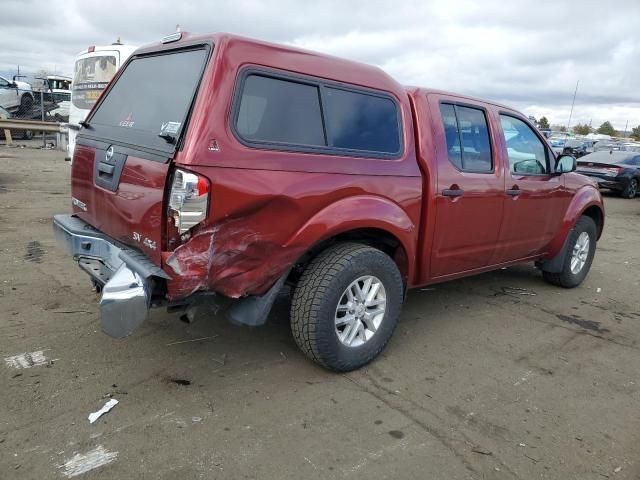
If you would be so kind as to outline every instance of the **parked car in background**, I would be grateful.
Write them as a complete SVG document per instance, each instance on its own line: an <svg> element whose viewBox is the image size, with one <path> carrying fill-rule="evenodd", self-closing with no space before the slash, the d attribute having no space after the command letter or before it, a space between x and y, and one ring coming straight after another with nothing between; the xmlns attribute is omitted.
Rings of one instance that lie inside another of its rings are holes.
<svg viewBox="0 0 640 480"><path fill-rule="evenodd" d="M564 144L562 148L562 153L572 155L578 158L586 154L586 147L584 144L584 142L578 139L573 139L569 138Z"/></svg>
<svg viewBox="0 0 640 480"><path fill-rule="evenodd" d="M57 108L48 113L58 121L68 122L71 102L71 91L72 79L69 77L57 75L47 75L46 80L48 87L48 94L51 98L51 100L57 104Z"/></svg>
<svg viewBox="0 0 640 480"><path fill-rule="evenodd" d="M549 143L551 146L553 151L557 154L561 154L564 148L564 146L567 141L567 137L563 137L553 136L548 139Z"/></svg>
<svg viewBox="0 0 640 480"><path fill-rule="evenodd" d="M540 128L539 130L545 137L546 138L550 138L552 135L552 130L549 128Z"/></svg>
<svg viewBox="0 0 640 480"><path fill-rule="evenodd" d="M150 307L186 308L204 297L226 298L232 304L227 314L235 322L254 326L264 324L275 299L286 283L292 289L291 326L295 342L310 359L331 370L349 371L368 363L382 352L397 325L406 290L526 262L535 262L547 282L567 289L580 285L589 271L604 224L603 201L594 181L575 173L576 161L572 156L555 157L544 138L525 116L509 107L453 93L401 85L379 68L330 56L225 34L194 36L179 32L136 51L110 83L78 132L71 172L72 213L54 216L54 232L103 294L100 301L102 329L109 335L123 338L143 323Z"/></svg>
<svg viewBox="0 0 640 480"><path fill-rule="evenodd" d="M14 80L9 80L3 77L0 77L0 106L10 111L14 112L19 110L24 111L30 110L34 102L34 99L31 85L25 82Z"/></svg>
<svg viewBox="0 0 640 480"><path fill-rule="evenodd" d="M10 129L11 137L14 139L21 139L28 140L33 138L34 132L31 130L22 129L18 130ZM5 119L9 119L16 118L14 114L2 107L0 107L0 118ZM0 138L5 138L4 129L0 128ZM16 119L25 119L21 116Z"/></svg>
<svg viewBox="0 0 640 480"><path fill-rule="evenodd" d="M636 152L640 152L640 144L633 142L625 142L614 140L604 140L596 143L594 151L617 151Z"/></svg>
<svg viewBox="0 0 640 480"><path fill-rule="evenodd" d="M595 152L582 157L578 164L577 172L595 179L598 183L598 187L612 190L619 193L623 198L633 198L638 194L640 182L640 152L615 151L605 150Z"/></svg>
<svg viewBox="0 0 640 480"><path fill-rule="evenodd" d="M640 143L632 142L625 142L624 145L624 151L635 152L640 152Z"/></svg>

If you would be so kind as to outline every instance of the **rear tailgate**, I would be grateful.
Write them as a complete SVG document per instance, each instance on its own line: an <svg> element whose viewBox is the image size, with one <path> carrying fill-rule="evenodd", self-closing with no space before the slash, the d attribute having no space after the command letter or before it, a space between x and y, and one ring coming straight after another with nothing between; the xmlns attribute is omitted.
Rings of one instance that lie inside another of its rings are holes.
<svg viewBox="0 0 640 480"><path fill-rule="evenodd" d="M207 44L165 51L134 55L100 100L87 119L89 126L82 129L78 136L72 167L72 199L74 211L79 217L112 238L141 250L156 263L160 264L166 210L164 203L167 179L171 169L171 161L179 147L210 51Z"/></svg>
<svg viewBox="0 0 640 480"><path fill-rule="evenodd" d="M72 194L75 214L83 220L120 242L133 246L145 252L159 266L162 242L164 210L163 201L166 179L171 165L129 155L121 155L125 158L115 192L97 185L95 180L105 173L96 171L102 166L108 165L105 161L106 151L110 145L94 143L90 146L82 144L77 145L72 166ZM117 151L114 156L120 155Z"/></svg>

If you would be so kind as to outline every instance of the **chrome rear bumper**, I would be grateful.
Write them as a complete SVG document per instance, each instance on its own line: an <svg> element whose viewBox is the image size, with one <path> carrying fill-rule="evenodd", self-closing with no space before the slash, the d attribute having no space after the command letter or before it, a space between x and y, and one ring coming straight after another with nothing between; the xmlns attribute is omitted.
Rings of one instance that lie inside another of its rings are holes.
<svg viewBox="0 0 640 480"><path fill-rule="evenodd" d="M79 263L80 267L88 273L96 283L102 287L102 297L99 303L101 312L101 325L104 332L115 338L124 338L142 324L147 316L151 300L152 277L169 278L167 274L143 254L119 244L109 237L73 215L56 215L53 219L53 227L56 238Z"/></svg>

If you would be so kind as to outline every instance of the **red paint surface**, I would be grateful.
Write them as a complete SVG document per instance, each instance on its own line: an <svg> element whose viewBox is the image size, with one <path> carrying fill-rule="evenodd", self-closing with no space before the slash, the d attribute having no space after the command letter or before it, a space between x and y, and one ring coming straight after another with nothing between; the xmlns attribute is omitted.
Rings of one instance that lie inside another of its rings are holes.
<svg viewBox="0 0 640 480"><path fill-rule="evenodd" d="M129 156L122 171L120 183L116 192L112 192L95 185L94 178L95 149L77 144L72 165L72 195L87 205L86 213L74 206L74 213L101 231L124 243L142 249L141 243L146 238L156 243L156 249L144 248L145 253L155 262L159 264L165 214L163 203L165 191L165 182L170 165ZM133 232L140 234L140 242L133 240Z"/></svg>
<svg viewBox="0 0 640 480"><path fill-rule="evenodd" d="M179 299L199 290L212 290L231 297L263 293L311 247L340 233L363 228L377 228L392 234L400 243L408 261L404 270L409 286L417 286L476 273L514 262L555 256L579 215L591 205L603 205L598 191L588 179L576 174L531 178L514 177L510 175L498 115L502 111L527 119L510 109L442 92L405 88L377 68L327 56L227 35L185 38L184 42L207 39L216 45L204 75L184 143L172 163L165 165L129 156L118 191L109 192L93 185L93 149L78 145L73 161L73 196L98 209L75 213L104 232L141 249L173 277L167 284L170 299ZM252 64L382 90L394 96L400 104L405 150L398 160L387 160L251 149L236 140L229 126L232 98L239 70ZM491 131L495 170L491 175L460 173L448 162L438 104L442 100L454 100L486 107ZM191 239L174 249L167 247L165 184L174 167L192 170L211 181L209 214L205 222L193 229ZM157 242L155 252L134 242L131 237L133 230ZM465 196L455 199L441 196L442 189L464 188ZM518 185L524 193L516 199L506 196L505 189ZM218 148L215 152L207 149L213 142Z"/></svg>

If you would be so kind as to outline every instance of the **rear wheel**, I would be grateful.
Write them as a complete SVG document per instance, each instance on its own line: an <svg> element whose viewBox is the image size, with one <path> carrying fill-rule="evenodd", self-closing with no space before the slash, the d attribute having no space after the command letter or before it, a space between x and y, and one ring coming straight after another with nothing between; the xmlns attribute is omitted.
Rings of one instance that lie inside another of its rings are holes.
<svg viewBox="0 0 640 480"><path fill-rule="evenodd" d="M345 243L339 244L324 251L310 263L299 280L294 292L291 309L291 325L294 338L301 350L312 360L324 367L336 371L348 371L356 369L370 362L383 350L397 325L403 299L403 281L397 266L389 256L377 249L362 244Z"/></svg>
<svg viewBox="0 0 640 480"><path fill-rule="evenodd" d="M635 198L638 192L638 184L639 186L638 179L634 178L629 181L629 182L627 186L621 193L622 196L630 199Z"/></svg>
<svg viewBox="0 0 640 480"><path fill-rule="evenodd" d="M30 111L32 107L34 102L32 97L28 94L24 94L21 98L21 101L19 109L19 113L25 114L29 112Z"/></svg>
<svg viewBox="0 0 640 480"><path fill-rule="evenodd" d="M543 278L549 283L566 288L572 288L580 285L588 273L595 255L597 230L596 225L592 218L583 215L576 223L575 227L571 232L566 247L565 257L562 271L557 273L547 272L543 272Z"/></svg>

